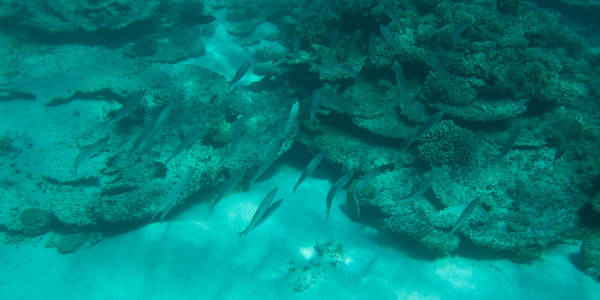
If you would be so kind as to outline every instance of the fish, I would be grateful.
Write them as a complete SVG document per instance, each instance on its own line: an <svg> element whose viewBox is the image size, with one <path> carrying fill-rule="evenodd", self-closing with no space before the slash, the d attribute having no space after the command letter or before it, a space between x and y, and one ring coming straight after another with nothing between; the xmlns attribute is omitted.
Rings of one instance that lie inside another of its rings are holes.
<svg viewBox="0 0 600 300"><path fill-rule="evenodd" d="M293 38L292 43L292 52L294 57L296 57L297 56L301 45L301 41L299 36L297 35L296 34Z"/></svg>
<svg viewBox="0 0 600 300"><path fill-rule="evenodd" d="M361 177L355 185L353 189L352 190L352 198L355 204L356 208L356 216L360 218L360 212L359 193L366 187L369 182L382 173L381 171L376 171L367 174Z"/></svg>
<svg viewBox="0 0 600 300"><path fill-rule="evenodd" d="M375 32L371 32L369 35L368 47L369 57L372 63L374 60L376 56L376 37Z"/></svg>
<svg viewBox="0 0 600 300"><path fill-rule="evenodd" d="M136 152L140 149L144 142L145 142L155 135L162 126L166 121L171 112L173 104L169 103L163 106L160 110L158 114L151 123L146 126L135 141L130 153Z"/></svg>
<svg viewBox="0 0 600 300"><path fill-rule="evenodd" d="M231 176L218 191L217 196L212 202L210 206L210 211L212 214L212 212L218 203L229 193L235 188L240 181L244 175L247 169L241 168L237 170L231 175Z"/></svg>
<svg viewBox="0 0 600 300"><path fill-rule="evenodd" d="M405 151L414 141L427 132L436 124L441 120L443 116L443 112L438 112L429 119L428 120L424 125L420 126L416 132L407 138L400 151L401 152Z"/></svg>
<svg viewBox="0 0 600 300"><path fill-rule="evenodd" d="M169 191L165 197L165 200L163 205L160 209L156 211L154 215L152 216L151 221L155 220L159 213L163 212L160 217L160 222L163 222L166 216L172 209L175 205L180 196L180 195L188 184L195 172L195 168L191 168L182 176L174 187Z"/></svg>
<svg viewBox="0 0 600 300"><path fill-rule="evenodd" d="M277 187L270 190L261 202L259 206L256 210L250 222L244 230L239 233L240 240L252 230L264 222L282 203L283 199L281 199L272 204L272 202L277 192Z"/></svg>
<svg viewBox="0 0 600 300"><path fill-rule="evenodd" d="M249 186L253 186L252 185L272 164L276 159L282 144L282 140L281 139L277 139L277 140L271 147L265 156L261 161L257 170L251 179L249 183Z"/></svg>
<svg viewBox="0 0 600 300"><path fill-rule="evenodd" d="M320 89L313 91L312 100L311 102L310 115L309 119L312 124L319 106L320 100L321 102L322 94L321 89Z"/></svg>
<svg viewBox="0 0 600 300"><path fill-rule="evenodd" d="M140 91L131 95L118 111L105 122L106 124L111 123L115 123L119 121L125 117L135 109L145 96L145 91Z"/></svg>
<svg viewBox="0 0 600 300"><path fill-rule="evenodd" d="M246 61L240 65L233 77L229 82L229 86L231 87L232 86L240 80L248 71L249 70L252 63L251 61Z"/></svg>
<svg viewBox="0 0 600 300"><path fill-rule="evenodd" d="M386 4L383 5L383 10L384 14L388 16L392 21L399 22L400 20L400 18L395 12L390 5L386 3Z"/></svg>
<svg viewBox="0 0 600 300"><path fill-rule="evenodd" d="M402 199L413 199L422 195L430 188L436 177L439 172L438 169L432 169L428 175L423 182L420 183L417 187L412 193L405 197L400 198Z"/></svg>
<svg viewBox="0 0 600 300"><path fill-rule="evenodd" d="M81 150L79 154L76 157L73 163L73 166L74 174L77 175L78 168L81 163L85 160L89 158L92 154L96 153L106 146L109 140L109 137L104 137L93 144Z"/></svg>
<svg viewBox="0 0 600 300"><path fill-rule="evenodd" d="M393 65L393 70L395 74L396 82L399 88L403 94L406 92L406 83L405 74L401 64L396 60L394 60Z"/></svg>
<svg viewBox="0 0 600 300"><path fill-rule="evenodd" d="M519 137L521 130L521 126L516 126L518 127L513 128L509 134L509 136L507 140L500 150L500 154L497 156L496 161L498 161L502 159L506 154L511 151Z"/></svg>
<svg viewBox="0 0 600 300"><path fill-rule="evenodd" d="M247 115L243 115L234 123L230 140L230 150L234 150L241 139L242 134L246 120L248 119L248 115L246 114Z"/></svg>
<svg viewBox="0 0 600 300"><path fill-rule="evenodd" d="M331 187L328 192L326 199L326 218L328 219L329 217L331 206L333 199L338 191L344 187L347 184L354 174L354 172L351 172L344 175L335 182Z"/></svg>
<svg viewBox="0 0 600 300"><path fill-rule="evenodd" d="M285 138L288 134L293 125L298 113L299 107L299 101L296 101L292 106L290 110L288 115L288 119L286 125L282 138Z"/></svg>
<svg viewBox="0 0 600 300"><path fill-rule="evenodd" d="M397 49L398 47L395 42L393 35L388 27L384 25L380 24L379 26L380 32L386 41L392 48Z"/></svg>
<svg viewBox="0 0 600 300"><path fill-rule="evenodd" d="M470 202L464 209L459 217L455 223L450 233L450 234L454 234L454 232L462 226L462 225L469 217L473 212L479 203L479 198L476 198Z"/></svg>
<svg viewBox="0 0 600 300"><path fill-rule="evenodd" d="M293 188L293 192L295 193L297 189L303 181L307 178L311 176L311 175L322 161L325 155L325 154L322 150L321 152L311 159L311 161L309 162L299 178Z"/></svg>
<svg viewBox="0 0 600 300"><path fill-rule="evenodd" d="M329 46L330 51L333 52L337 43L339 39L340 32L338 27L335 27L332 32L330 37Z"/></svg>
<svg viewBox="0 0 600 300"><path fill-rule="evenodd" d="M180 144L168 158L165 162L166 164L172 159L184 151L187 151L202 134L206 125L206 121L207 119L206 115L202 115L200 118L192 128L189 133L185 136L183 140Z"/></svg>
<svg viewBox="0 0 600 300"><path fill-rule="evenodd" d="M469 21L464 21L454 26L454 29L452 35L452 47L453 51L456 51L457 45L460 39L462 34L472 23Z"/></svg>

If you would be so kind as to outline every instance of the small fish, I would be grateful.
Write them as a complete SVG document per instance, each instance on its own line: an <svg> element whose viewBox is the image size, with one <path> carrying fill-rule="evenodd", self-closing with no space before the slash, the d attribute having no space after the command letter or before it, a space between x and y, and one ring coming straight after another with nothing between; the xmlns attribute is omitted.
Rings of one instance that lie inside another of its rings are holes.
<svg viewBox="0 0 600 300"><path fill-rule="evenodd" d="M310 117L309 119L311 123L312 123L314 119L320 103L322 96L321 88L317 90L313 91L312 99L311 104L310 113Z"/></svg>
<svg viewBox="0 0 600 300"><path fill-rule="evenodd" d="M479 198L476 198L469 203L462 212L461 214L455 223L452 229L450 234L454 234L454 232L462 226L462 225L469 217L473 212L479 203Z"/></svg>
<svg viewBox="0 0 600 300"><path fill-rule="evenodd" d="M424 134L428 131L436 124L441 120L443 116L443 112L438 112L427 121L424 125L420 126L416 132L412 135L407 138L404 144L401 148L400 152L402 152L408 148L413 142Z"/></svg>
<svg viewBox="0 0 600 300"><path fill-rule="evenodd" d="M400 21L400 17L396 14L392 7L390 6L387 3L383 5L383 10L384 14L388 16L392 21L398 22Z"/></svg>
<svg viewBox="0 0 600 300"><path fill-rule="evenodd" d="M252 230L261 224L280 206L283 199L281 199L272 204L272 202L277 192L277 186L269 191L255 212L251 221L248 225L243 231L238 234L240 239L246 235Z"/></svg>
<svg viewBox="0 0 600 300"><path fill-rule="evenodd" d="M212 202L210 206L210 211L212 214L212 212L218 203L229 193L235 188L240 181L244 175L246 171L245 169L241 168L231 174L231 176L219 190L217 194L217 196Z"/></svg>
<svg viewBox="0 0 600 300"><path fill-rule="evenodd" d="M354 172L349 172L351 173L346 174L340 178L333 184L328 192L326 200L326 218L328 219L329 217L331 206L333 199L339 190L341 189L347 184L354 174Z"/></svg>
<svg viewBox="0 0 600 300"><path fill-rule="evenodd" d="M374 60L376 56L376 37L375 32L371 32L369 36L368 47L369 56L372 63Z"/></svg>
<svg viewBox="0 0 600 300"><path fill-rule="evenodd" d="M189 133L185 136L183 140L180 144L168 158L165 162L166 164L172 159L184 151L187 151L202 134L206 125L206 121L207 119L206 115L202 115L200 118L192 128Z"/></svg>
<svg viewBox="0 0 600 300"><path fill-rule="evenodd" d="M77 175L78 168L81 163L95 153L96 153L106 146L109 140L109 137L105 137L89 146L84 148L76 157L73 163L73 166L74 174Z"/></svg>
<svg viewBox="0 0 600 300"><path fill-rule="evenodd" d="M456 51L457 45L460 39L462 34L472 23L469 21L464 21L454 26L454 30L452 34L452 47L453 51Z"/></svg>
<svg viewBox="0 0 600 300"><path fill-rule="evenodd" d="M134 110L144 97L145 93L144 91L140 91L131 95L128 99L123 105L113 116L108 119L105 123L115 123L119 121L125 117Z"/></svg>
<svg viewBox="0 0 600 300"><path fill-rule="evenodd" d="M165 200L163 205L160 209L156 211L154 215L152 216L151 221L154 221L158 214L162 212L160 218L160 222L163 222L166 216L172 209L175 205L181 194L184 190L188 184L195 172L195 168L191 168L182 176L174 187L169 191L165 197Z"/></svg>
<svg viewBox="0 0 600 300"><path fill-rule="evenodd" d="M301 45L301 41L299 36L297 35L295 35L292 41L292 50L293 56L297 56Z"/></svg>
<svg viewBox="0 0 600 300"><path fill-rule="evenodd" d="M288 115L288 119L286 125L282 138L286 138L288 134L293 125L298 113L299 109L299 101L296 101L292 106L290 110Z"/></svg>
<svg viewBox="0 0 600 300"><path fill-rule="evenodd" d="M398 47L395 42L393 35L388 27L384 25L380 24L379 26L380 32L386 41L392 48L397 49Z"/></svg>
<svg viewBox="0 0 600 300"><path fill-rule="evenodd" d="M233 77L229 83L229 85L230 87L234 85L236 83L247 73L250 68L251 64L252 64L251 61L247 61L240 65Z"/></svg>
<svg viewBox="0 0 600 300"><path fill-rule="evenodd" d="M438 173L438 169L432 169L429 174L422 183L418 185L416 189L412 193L405 197L401 198L402 199L413 199L422 195L430 188L436 177Z"/></svg>
<svg viewBox="0 0 600 300"><path fill-rule="evenodd" d="M359 193L366 187L369 182L382 173L381 171L376 171L369 173L361 177L355 185L352 191L352 198L355 204L356 208L356 216L360 218L360 212Z"/></svg>
<svg viewBox="0 0 600 300"><path fill-rule="evenodd" d="M405 94L406 90L406 83L405 74L401 64L396 60L394 60L393 64L393 68L395 75L397 84L402 93Z"/></svg>
<svg viewBox="0 0 600 300"><path fill-rule="evenodd" d="M261 161L257 170L251 179L249 183L249 186L253 186L252 185L273 163L276 159L282 144L282 140L281 139L277 139L277 140L271 147L265 156Z"/></svg>
<svg viewBox="0 0 600 300"><path fill-rule="evenodd" d="M163 106L160 110L158 114L151 123L148 124L142 131L138 137L135 141L133 146L129 153L137 152L145 142L155 135L162 126L166 121L171 112L173 104L169 103Z"/></svg>
<svg viewBox="0 0 600 300"><path fill-rule="evenodd" d="M329 46L330 51L333 52L337 43L339 39L340 32L338 27L335 27L332 32L330 37Z"/></svg>
<svg viewBox="0 0 600 300"><path fill-rule="evenodd" d="M238 120L234 123L230 140L230 150L234 150L241 139L242 133L243 132L246 120L248 120L248 115L242 115L242 116L238 118Z"/></svg>
<svg viewBox="0 0 600 300"><path fill-rule="evenodd" d="M293 192L295 193L300 184L307 178L311 176L311 175L315 170L324 158L325 154L322 150L320 153L319 153L309 162L299 178L293 188Z"/></svg>
<svg viewBox="0 0 600 300"><path fill-rule="evenodd" d="M514 128L511 131L507 140L503 146L500 151L500 154L497 156L496 161L498 161L502 159L506 154L511 151L519 137L521 130L521 128L522 127L518 126Z"/></svg>

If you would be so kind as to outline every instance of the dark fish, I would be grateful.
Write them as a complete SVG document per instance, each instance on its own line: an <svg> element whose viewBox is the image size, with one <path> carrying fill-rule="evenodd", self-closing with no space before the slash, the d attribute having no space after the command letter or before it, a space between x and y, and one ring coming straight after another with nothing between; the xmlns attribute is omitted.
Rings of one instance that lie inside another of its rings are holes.
<svg viewBox="0 0 600 300"><path fill-rule="evenodd" d="M424 134L428 131L436 124L441 120L443 116L443 112L438 112L427 121L424 125L420 126L418 130L412 135L407 138L404 144L401 148L400 152L402 152L408 148L415 140Z"/></svg>
<svg viewBox="0 0 600 300"><path fill-rule="evenodd" d="M181 177L177 183L168 193L165 198L163 205L160 209L156 211L154 215L152 216L151 221L154 221L157 215L162 212L160 218L160 222L162 222L166 216L172 209L182 193L188 184L195 172L195 168L191 168Z"/></svg>
<svg viewBox="0 0 600 300"><path fill-rule="evenodd" d="M300 184L307 178L311 176L311 175L322 161L325 155L323 151L319 153L309 162L299 178L293 188L293 192L295 193Z"/></svg>
<svg viewBox="0 0 600 300"><path fill-rule="evenodd" d="M244 175L246 170L242 168L241 168L231 174L231 176L219 190L217 194L217 196L212 202L210 206L210 211L212 214L212 212L218 203L229 193L235 188L240 181Z"/></svg>
<svg viewBox="0 0 600 300"><path fill-rule="evenodd" d="M290 130L293 125L298 113L299 107L299 101L296 101L292 106L290 110L288 115L288 119L286 125L282 138L288 137L287 136Z"/></svg>
<svg viewBox="0 0 600 300"><path fill-rule="evenodd" d="M184 151L187 151L202 134L206 125L207 118L206 115L202 115L200 118L192 128L189 133L185 136L183 140L180 144L168 158L165 162L166 164L172 159Z"/></svg>
<svg viewBox="0 0 600 300"><path fill-rule="evenodd" d="M251 186L273 163L276 159L282 144L282 140L278 139L271 147L265 156L261 161L257 170L251 179L249 183L249 186Z"/></svg>
<svg viewBox="0 0 600 300"><path fill-rule="evenodd" d="M450 234L454 234L454 232L462 226L462 225L469 217L473 212L479 203L479 198L476 198L469 203L462 212L460 216L455 223L452 229Z"/></svg>
<svg viewBox="0 0 600 300"><path fill-rule="evenodd" d="M77 175L78 168L82 161L83 161L89 158L92 154L96 153L106 146L109 140L109 137L105 137L89 146L84 148L76 157L73 163L74 174Z"/></svg>
<svg viewBox="0 0 600 300"><path fill-rule="evenodd" d="M356 208L356 216L360 218L360 212L359 193L366 187L369 182L382 173L383 172L377 171L375 171L367 174L361 177L355 185L353 189L352 190L352 198L355 204Z"/></svg>
<svg viewBox="0 0 600 300"><path fill-rule="evenodd" d="M517 141L521 131L521 128L522 127L518 126L514 128L511 131L507 140L503 146L500 151L500 154L497 156L496 161L498 161L502 159L513 148L516 142Z"/></svg>
<svg viewBox="0 0 600 300"><path fill-rule="evenodd" d="M413 199L422 195L430 188L436 177L438 172L438 169L432 169L429 174L422 183L418 185L416 189L412 193L405 197L401 198L402 199Z"/></svg>
<svg viewBox="0 0 600 300"><path fill-rule="evenodd" d="M338 191L344 187L347 184L354 174L354 172L349 172L351 173L346 174L340 178L333 184L328 192L326 200L326 218L328 219L330 212L332 201Z"/></svg>
<svg viewBox="0 0 600 300"><path fill-rule="evenodd" d="M229 83L230 87L231 86L238 82L248 71L252 63L250 62L252 61L247 61L240 65L233 77Z"/></svg>
<svg viewBox="0 0 600 300"><path fill-rule="evenodd" d="M105 122L108 123L115 123L119 121L133 111L142 100L144 98L145 92L143 91L139 91L139 92L132 94L119 110L111 117Z"/></svg>
<svg viewBox="0 0 600 300"><path fill-rule="evenodd" d="M269 191L258 207L254 214L252 219L248 226L241 232L239 234L239 238L242 238L252 230L265 221L280 205L283 199L278 200L277 202L273 203L272 202L277 192L277 186Z"/></svg>
<svg viewBox="0 0 600 300"><path fill-rule="evenodd" d="M374 32L371 32L369 36L368 47L369 56L371 60L373 63L376 56L376 36Z"/></svg>
<svg viewBox="0 0 600 300"><path fill-rule="evenodd" d="M313 121L317 111L322 97L321 92L322 94L321 89L320 89L313 91L310 112L310 117L309 119L312 124Z"/></svg>
<svg viewBox="0 0 600 300"><path fill-rule="evenodd" d="M380 32L386 41L392 48L397 49L398 47L395 42L393 35L388 27L384 25L380 24L379 26L380 30Z"/></svg>
<svg viewBox="0 0 600 300"><path fill-rule="evenodd" d="M163 126L171 112L173 104L169 103L163 106L159 113L152 122L145 127L136 140L130 152L131 153L138 151L141 148L142 144L148 140L157 133L159 129Z"/></svg>

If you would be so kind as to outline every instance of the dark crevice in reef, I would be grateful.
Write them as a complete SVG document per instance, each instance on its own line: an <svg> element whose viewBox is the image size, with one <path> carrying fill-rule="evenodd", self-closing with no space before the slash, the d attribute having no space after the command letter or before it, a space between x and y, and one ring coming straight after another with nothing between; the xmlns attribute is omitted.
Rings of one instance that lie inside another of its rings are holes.
<svg viewBox="0 0 600 300"><path fill-rule="evenodd" d="M591 204L585 204L578 212L579 219L578 222L581 227L595 229L600 229L600 213L595 210L594 209Z"/></svg>
<svg viewBox="0 0 600 300"><path fill-rule="evenodd" d="M129 42L138 40L142 37L154 33L158 28L158 19L151 19L134 22L119 30L101 29L92 32L88 31L80 30L68 32L56 32L52 33L45 30L21 24L19 18L16 17L11 19L7 19L0 21L0 28L6 33L31 42L52 45L67 45L74 44L94 46L104 46L112 48L117 48Z"/></svg>
<svg viewBox="0 0 600 300"><path fill-rule="evenodd" d="M334 128L340 131L357 138L371 146L380 146L398 148L403 145L403 140L387 137L377 135L369 131L354 124L348 116L338 113L332 112L328 115L319 117L321 122L329 127Z"/></svg>

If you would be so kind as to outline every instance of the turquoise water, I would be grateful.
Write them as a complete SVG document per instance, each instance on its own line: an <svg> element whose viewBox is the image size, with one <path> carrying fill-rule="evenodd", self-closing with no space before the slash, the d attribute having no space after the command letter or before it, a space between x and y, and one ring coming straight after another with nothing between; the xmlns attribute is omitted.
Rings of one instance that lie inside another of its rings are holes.
<svg viewBox="0 0 600 300"><path fill-rule="evenodd" d="M569 299L600 299L600 162L596 153L599 146L600 33L595 16L600 16L600 3L556 1L203 1L38 1L0 1L0 236L0 289L2 299Z"/></svg>

